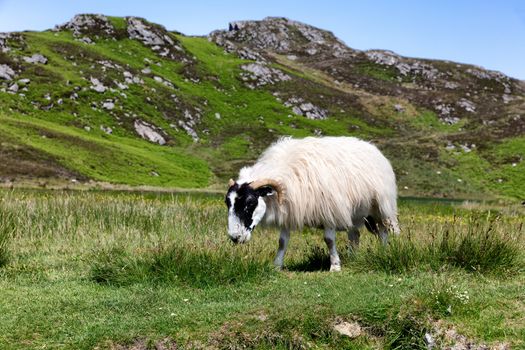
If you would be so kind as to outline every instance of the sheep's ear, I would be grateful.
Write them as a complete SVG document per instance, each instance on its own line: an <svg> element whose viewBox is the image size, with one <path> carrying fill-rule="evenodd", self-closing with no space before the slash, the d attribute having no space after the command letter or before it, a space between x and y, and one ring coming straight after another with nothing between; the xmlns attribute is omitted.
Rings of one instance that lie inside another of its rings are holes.
<svg viewBox="0 0 525 350"><path fill-rule="evenodd" d="M230 179L229 182L228 187L231 187L235 185L235 181L232 179Z"/></svg>
<svg viewBox="0 0 525 350"><path fill-rule="evenodd" d="M276 191L270 186L264 186L260 187L255 190L258 195L262 197L268 196L272 196L276 194Z"/></svg>

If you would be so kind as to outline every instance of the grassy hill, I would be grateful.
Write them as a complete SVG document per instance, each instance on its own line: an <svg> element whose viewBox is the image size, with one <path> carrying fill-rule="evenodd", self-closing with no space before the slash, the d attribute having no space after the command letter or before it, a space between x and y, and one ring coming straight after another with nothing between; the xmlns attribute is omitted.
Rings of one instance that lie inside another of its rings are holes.
<svg viewBox="0 0 525 350"><path fill-rule="evenodd" d="M281 136L340 135L356 136L375 142L391 160L397 174L400 191L404 195L525 198L525 90L523 82L477 67L442 61L409 59L386 51L358 51L348 48L330 33L301 23L279 18L232 23L229 31L216 31L205 37L189 37L138 18L116 18L97 15L80 15L50 31L0 34L0 162L0 179L7 183L32 181L43 184L54 181L101 181L119 184L193 188L216 186L233 176L242 165L252 162L264 148Z"/></svg>

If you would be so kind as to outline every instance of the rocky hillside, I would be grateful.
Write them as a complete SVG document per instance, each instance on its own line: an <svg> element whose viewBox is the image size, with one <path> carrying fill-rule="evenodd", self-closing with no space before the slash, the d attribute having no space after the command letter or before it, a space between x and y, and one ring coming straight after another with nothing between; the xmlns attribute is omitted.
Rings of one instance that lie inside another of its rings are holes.
<svg viewBox="0 0 525 350"><path fill-rule="evenodd" d="M99 15L79 15L50 31L0 34L0 177L3 182L35 181L43 184L55 181L101 181L124 184L181 187L206 187L220 184L235 173L240 166L254 160L263 148L282 135L301 137L312 135L351 135L374 141L388 156L394 165L402 195L525 198L525 82L474 66L445 61L415 59L380 50L362 51L349 48L331 33L302 23L283 18L232 22L227 30L214 31L207 37L188 37L137 17L116 18Z"/></svg>

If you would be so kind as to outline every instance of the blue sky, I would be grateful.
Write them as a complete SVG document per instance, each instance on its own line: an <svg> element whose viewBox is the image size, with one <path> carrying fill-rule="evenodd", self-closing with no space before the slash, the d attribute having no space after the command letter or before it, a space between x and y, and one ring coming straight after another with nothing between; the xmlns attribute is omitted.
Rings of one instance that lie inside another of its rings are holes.
<svg viewBox="0 0 525 350"><path fill-rule="evenodd" d="M226 28L229 21L244 19L261 19L267 16L283 16L304 22L333 32L349 46L358 49L389 49L406 56L443 59L479 65L489 69L497 70L514 77L525 80L525 1L515 0L440 0L407 0L389 1L325 0L321 1L275 0L254 1L228 0L217 1L207 0L176 1L96 0L0 0L0 31L41 30L51 28L56 24L64 23L76 13L99 13L118 16L134 15L144 17L153 22L160 23L168 28L192 35L204 35L215 29Z"/></svg>

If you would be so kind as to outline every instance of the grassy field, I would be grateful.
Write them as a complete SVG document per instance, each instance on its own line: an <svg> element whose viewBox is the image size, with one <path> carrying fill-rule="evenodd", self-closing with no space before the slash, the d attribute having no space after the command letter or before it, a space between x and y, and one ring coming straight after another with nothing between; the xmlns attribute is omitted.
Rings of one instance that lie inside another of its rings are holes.
<svg viewBox="0 0 525 350"><path fill-rule="evenodd" d="M312 229L293 234L283 272L274 271L271 262L277 246L277 232L258 228L249 245L235 246L227 240L225 207L221 196L202 194L156 194L152 193L13 191L0 191L0 349L131 349L213 348L218 349L269 348L355 348L426 348L424 337L427 332L439 347L467 342L525 350L525 261L524 213L520 207L491 208L480 204L402 200L400 214L403 233L386 247L381 247L372 235L363 233L361 249L354 255L347 254L345 235L341 234L338 244L343 260L343 272L327 273L329 262L321 233ZM359 324L361 335L353 339L339 335L332 327L344 321Z"/></svg>

